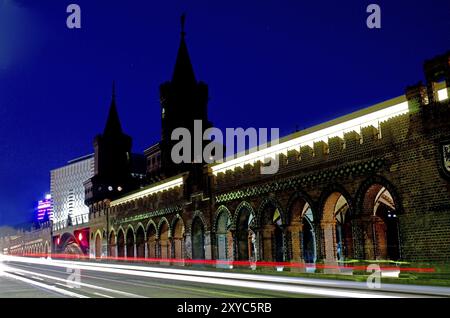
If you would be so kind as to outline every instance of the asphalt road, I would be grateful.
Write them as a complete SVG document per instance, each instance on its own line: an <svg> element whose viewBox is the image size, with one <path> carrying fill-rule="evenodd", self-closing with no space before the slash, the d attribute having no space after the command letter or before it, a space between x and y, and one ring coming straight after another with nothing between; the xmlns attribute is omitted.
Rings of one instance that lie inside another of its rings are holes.
<svg viewBox="0 0 450 318"><path fill-rule="evenodd" d="M120 298L128 297L137 298L235 298L300 297L353 297L357 298L380 297L384 298L401 297L450 297L450 288L403 285L384 285L379 289L369 289L366 284L357 282L301 278L254 274L242 274L230 272L201 271L193 269L184 269L121 263L109 263L51 260L44 259L0 256L0 297L41 297Z"/></svg>

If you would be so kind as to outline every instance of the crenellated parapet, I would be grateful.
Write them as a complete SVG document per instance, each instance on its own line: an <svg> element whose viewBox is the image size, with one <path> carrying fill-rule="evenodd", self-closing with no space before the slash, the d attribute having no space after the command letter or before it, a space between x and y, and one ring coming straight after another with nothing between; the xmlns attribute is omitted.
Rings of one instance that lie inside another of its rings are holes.
<svg viewBox="0 0 450 318"><path fill-rule="evenodd" d="M111 202L108 207L111 215L115 218L124 218L137 213L149 213L152 211L164 211L174 206L183 201L184 195L184 186L186 179L186 175L179 175L174 177L173 177L151 185L136 191Z"/></svg>
<svg viewBox="0 0 450 318"><path fill-rule="evenodd" d="M263 180L277 179L287 174L297 173L298 174L308 174L315 170L320 171L328 167L339 165L344 163L353 162L364 160L370 160L375 157L380 158L384 157L383 153L394 147L396 143L403 143L407 138L408 132L410 125L410 115L406 113L389 118L376 127L372 125L361 127L357 130L346 131L342 136L337 136L329 137L327 141L321 140L313 142L312 145L302 145L296 149L292 149L286 152L280 152L278 156L279 168L278 172L273 175L263 175L260 173L261 161L257 161L253 163L248 163L243 166L238 166L228 169L224 172L220 172L213 176L215 189L219 192L238 186Z"/></svg>

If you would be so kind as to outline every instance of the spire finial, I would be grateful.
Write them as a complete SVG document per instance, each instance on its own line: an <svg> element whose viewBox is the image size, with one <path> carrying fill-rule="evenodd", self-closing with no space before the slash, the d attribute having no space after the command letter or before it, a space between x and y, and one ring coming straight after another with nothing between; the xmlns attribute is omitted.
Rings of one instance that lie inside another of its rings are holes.
<svg viewBox="0 0 450 318"><path fill-rule="evenodd" d="M186 13L183 13L181 16L181 34L183 38L184 38L184 37L186 34L185 29L185 25Z"/></svg>

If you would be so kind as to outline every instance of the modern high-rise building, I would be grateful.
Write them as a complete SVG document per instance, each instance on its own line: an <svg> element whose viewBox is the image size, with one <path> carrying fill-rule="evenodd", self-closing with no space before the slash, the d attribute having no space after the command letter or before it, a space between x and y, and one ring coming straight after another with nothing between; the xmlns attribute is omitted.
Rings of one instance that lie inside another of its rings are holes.
<svg viewBox="0 0 450 318"><path fill-rule="evenodd" d="M53 230L59 230L71 225L79 225L89 222L89 209L84 203L85 195L83 183L94 175L94 156L91 154L70 161L64 166L51 171L51 194L53 205Z"/></svg>

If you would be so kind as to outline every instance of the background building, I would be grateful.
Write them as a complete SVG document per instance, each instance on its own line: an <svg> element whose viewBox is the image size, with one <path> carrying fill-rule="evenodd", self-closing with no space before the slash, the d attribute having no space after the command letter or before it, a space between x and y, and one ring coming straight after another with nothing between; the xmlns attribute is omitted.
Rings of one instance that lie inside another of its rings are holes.
<svg viewBox="0 0 450 318"><path fill-rule="evenodd" d="M84 203L84 188L83 183L94 175L94 156L91 154L86 156L69 161L68 165L55 169L51 171L51 193L53 204L53 230L59 230L65 228L70 225L79 225L89 222L89 209Z"/></svg>

